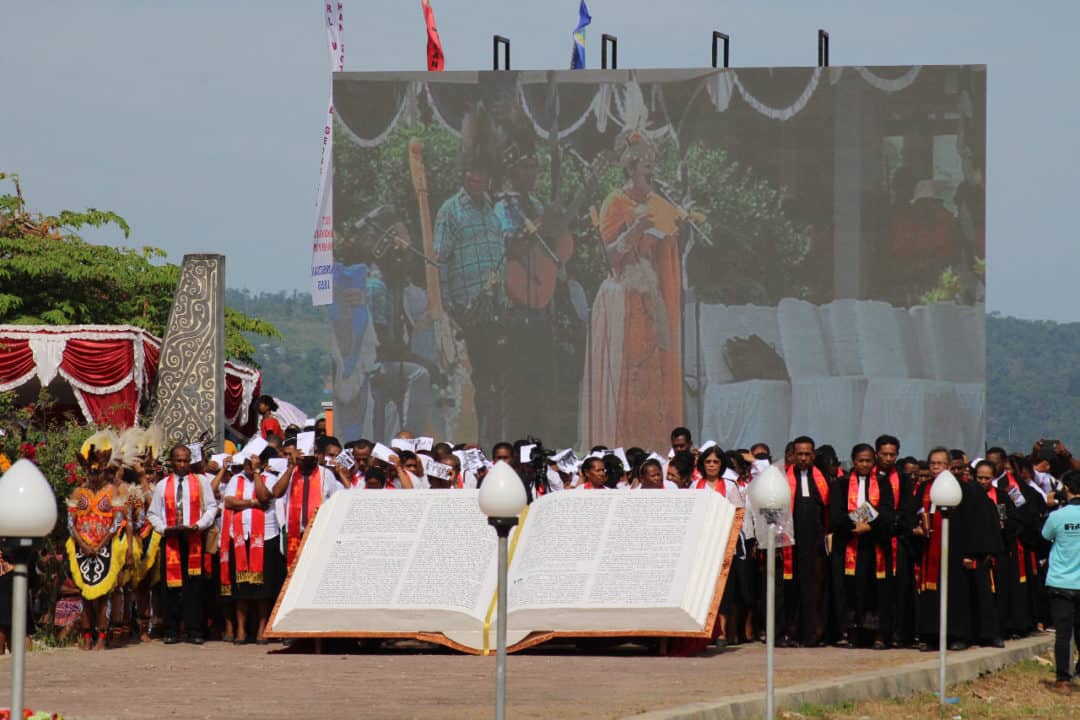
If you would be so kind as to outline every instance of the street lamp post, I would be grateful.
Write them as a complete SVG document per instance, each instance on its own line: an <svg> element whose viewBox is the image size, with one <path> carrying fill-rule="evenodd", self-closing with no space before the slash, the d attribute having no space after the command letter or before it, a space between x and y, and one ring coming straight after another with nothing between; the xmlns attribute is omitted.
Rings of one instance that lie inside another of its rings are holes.
<svg viewBox="0 0 1080 720"><path fill-rule="evenodd" d="M11 717L23 718L23 698L25 667L25 645L29 565L31 560L34 541L48 535L56 525L57 513L56 500L49 483L36 465L25 459L19 459L0 479L0 537L8 538L13 564L12 631Z"/></svg>
<svg viewBox="0 0 1080 720"><path fill-rule="evenodd" d="M518 523L518 517L527 504L527 497L524 484L519 476L507 463L500 461L494 465L485 477L479 493L479 506L497 532L498 538L497 630L496 681L496 720L504 720L505 713L507 610L508 537L513 527Z"/></svg>
<svg viewBox="0 0 1080 720"><path fill-rule="evenodd" d="M749 488L750 502L754 508L761 511L767 523L766 578L766 658L767 662L766 693L766 720L775 720L774 650L775 644L775 550L779 513L789 507L791 500L790 489L786 478L776 466L770 466L754 479Z"/></svg>
<svg viewBox="0 0 1080 720"><path fill-rule="evenodd" d="M939 590L939 703L944 706L948 701L946 693L946 674L948 595L949 533L950 511L961 503L963 495L961 486L954 475L946 469L936 477L931 487L930 497L932 503L942 515L940 575Z"/></svg>

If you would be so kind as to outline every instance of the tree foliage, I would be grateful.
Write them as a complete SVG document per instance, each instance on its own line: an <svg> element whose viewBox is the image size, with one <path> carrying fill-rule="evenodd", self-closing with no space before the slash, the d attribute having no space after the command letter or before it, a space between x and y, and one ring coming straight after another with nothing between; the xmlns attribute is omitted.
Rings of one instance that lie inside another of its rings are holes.
<svg viewBox="0 0 1080 720"><path fill-rule="evenodd" d="M332 400L332 367L329 349L331 340L328 307L314 307L308 293L255 293L231 289L226 291L226 301L229 306L273 325L282 331L282 336L275 338L249 336L255 345L254 359L263 370L263 391L297 405L311 418L320 411L321 402Z"/></svg>
<svg viewBox="0 0 1080 720"><path fill-rule="evenodd" d="M1062 440L1075 453L1080 445L1080 323L1061 324L1049 321L1027 320L991 314L987 319L987 400L987 442L1022 451L1030 449L1035 441L1042 438Z"/></svg>
<svg viewBox="0 0 1080 720"><path fill-rule="evenodd" d="M90 209L83 212L63 211L54 216L28 211L17 176L0 173L0 180L11 179L15 194L0 194L0 323L57 325L78 324L124 324L142 328L159 336L164 334L179 274L179 266L163 262L166 254L156 247L144 246L139 248L113 247L86 243L78 233L82 228L116 226L128 240L132 232L126 221L114 212ZM227 308L226 313L226 351L230 358L247 363L254 363L255 348L246 333L270 337L279 335L272 325Z"/></svg>

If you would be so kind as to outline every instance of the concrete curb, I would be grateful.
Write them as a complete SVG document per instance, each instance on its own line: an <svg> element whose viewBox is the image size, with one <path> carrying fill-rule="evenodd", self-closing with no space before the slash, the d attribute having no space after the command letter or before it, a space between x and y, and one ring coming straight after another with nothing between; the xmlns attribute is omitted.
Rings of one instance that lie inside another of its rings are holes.
<svg viewBox="0 0 1080 720"><path fill-rule="evenodd" d="M932 659L920 662L839 679L818 681L776 689L777 709L793 709L803 704L834 705L847 701L907 696L928 692L936 692L938 684L938 659L936 653ZM946 678L950 685L966 682L1042 653L1053 647L1054 634L1042 634L1010 642L1004 649L982 648L949 654ZM633 720L747 720L763 717L765 713L764 691L735 696L720 702L696 703L632 716Z"/></svg>

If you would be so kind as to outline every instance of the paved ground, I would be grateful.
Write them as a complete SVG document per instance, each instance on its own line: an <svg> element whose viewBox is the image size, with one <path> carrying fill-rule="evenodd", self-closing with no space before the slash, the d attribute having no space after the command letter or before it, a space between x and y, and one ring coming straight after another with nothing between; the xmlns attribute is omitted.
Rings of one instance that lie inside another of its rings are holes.
<svg viewBox="0 0 1080 720"><path fill-rule="evenodd" d="M35 651L28 656L26 699L31 708L63 713L68 719L189 718L247 717L264 719L305 717L348 718L487 718L493 714L495 659L437 651L315 655L267 652L267 647L221 644L165 646L158 642L95 653L69 649ZM756 643L733 648L706 658L667 658L628 654L603 655L551 650L509 656L508 715L517 718L614 718L694 703L712 702L764 688L764 646ZM912 650L871 651L824 648L777 650L777 688L825 680L837 680L860 673L926 661L932 657ZM10 655L0 657L0 707L10 700Z"/></svg>

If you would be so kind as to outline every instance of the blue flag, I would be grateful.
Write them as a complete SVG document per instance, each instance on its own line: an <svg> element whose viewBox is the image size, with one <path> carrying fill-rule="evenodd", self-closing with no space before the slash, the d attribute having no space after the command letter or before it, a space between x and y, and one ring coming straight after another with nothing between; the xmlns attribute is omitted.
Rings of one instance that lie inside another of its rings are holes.
<svg viewBox="0 0 1080 720"><path fill-rule="evenodd" d="M573 33L573 38L574 42L572 54L571 69L584 69L586 65L585 28L590 24L592 19L587 7L585 0L581 0L579 11L579 21Z"/></svg>

